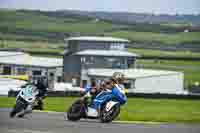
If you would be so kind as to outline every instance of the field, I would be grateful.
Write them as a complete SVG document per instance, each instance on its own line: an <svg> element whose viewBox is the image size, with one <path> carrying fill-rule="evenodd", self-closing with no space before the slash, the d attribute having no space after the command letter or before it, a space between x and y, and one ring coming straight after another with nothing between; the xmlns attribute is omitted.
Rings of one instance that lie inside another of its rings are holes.
<svg viewBox="0 0 200 133"><path fill-rule="evenodd" d="M196 32L182 33L184 32L179 33L175 33L171 34L163 33L145 32L126 31L125 31L115 31L117 32L108 33L105 35L113 36L117 37L126 38L133 41L144 42L148 42L150 43L155 42L160 43L164 45L165 44L178 44L185 43L196 42L200 42L200 32Z"/></svg>
<svg viewBox="0 0 200 133"><path fill-rule="evenodd" d="M130 121L145 121L164 122L168 122L195 123L199 123L200 121L200 101L198 100L182 100L154 99L132 98L128 98L128 103L124 106L122 107L120 116L117 120ZM45 110L48 110L61 112L65 112L67 109L76 98L74 97L70 97L60 98L62 97L50 98L50 97L45 99ZM15 98L7 97L0 97L0 107L11 107L13 106L15 102Z"/></svg>
<svg viewBox="0 0 200 133"><path fill-rule="evenodd" d="M109 29L113 28L114 25L106 22L100 22L96 23L92 21L93 20L86 17L87 18L80 18L82 17L77 18L72 16L72 17L66 16L68 17L56 17L43 14L39 12L23 11L17 11L11 10L13 11L3 10L0 11L0 16L1 20L0 27L3 28L7 27L11 30L15 30L19 29L26 31L30 30L31 31L37 31L56 32L92 32L90 33L101 32L105 30L105 29ZM100 28L95 28L97 27L102 27Z"/></svg>
<svg viewBox="0 0 200 133"><path fill-rule="evenodd" d="M70 34L95 35L96 34L101 35L103 34L111 36L127 38L133 41L150 43L155 42L165 44L193 43L200 43L200 37L199 39L200 33L198 32L188 32L190 33L177 32L177 27L172 24L152 24L144 23L146 24L141 23L125 24L113 23L103 19L97 21L93 18L87 16L83 16L72 14L68 14L61 12L45 12L33 10L6 10L0 9L0 39L9 40L14 40L43 41L52 41L63 42L64 37L68 36ZM185 28L185 25L179 25L178 27Z"/></svg>
<svg viewBox="0 0 200 133"><path fill-rule="evenodd" d="M9 41L3 40L5 41L0 41L0 47L3 48L17 48L22 49L32 54L36 54L38 55L43 54L47 54L52 55L56 54L58 55L63 53L64 49L64 43L57 43L47 42L37 41L31 42L27 41L29 42L23 41Z"/></svg>
<svg viewBox="0 0 200 133"><path fill-rule="evenodd" d="M46 41L54 41L63 42L64 38L70 34L77 33L75 34L84 33L94 34L97 33L102 33L107 30L111 30L119 27L114 24L108 22L102 21L96 22L91 18L78 16L76 15L66 15L61 13L56 15L50 12L31 11L21 10L15 11L17 10L0 10L0 29L2 34L0 34L0 38L6 40L16 40L41 41L39 40Z"/></svg>
<svg viewBox="0 0 200 133"><path fill-rule="evenodd" d="M173 58L200 58L200 54L199 52L183 51L166 51L160 50L144 49L136 49L130 48L129 51L135 53L136 53L144 57L158 57Z"/></svg>

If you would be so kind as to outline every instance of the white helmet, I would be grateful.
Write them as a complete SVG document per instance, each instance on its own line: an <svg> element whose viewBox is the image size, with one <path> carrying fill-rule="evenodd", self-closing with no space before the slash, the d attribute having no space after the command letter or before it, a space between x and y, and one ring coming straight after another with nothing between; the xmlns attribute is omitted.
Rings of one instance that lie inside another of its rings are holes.
<svg viewBox="0 0 200 133"><path fill-rule="evenodd" d="M119 82L124 81L125 77L125 75L123 73L119 72L114 72L112 78L114 80L117 82Z"/></svg>

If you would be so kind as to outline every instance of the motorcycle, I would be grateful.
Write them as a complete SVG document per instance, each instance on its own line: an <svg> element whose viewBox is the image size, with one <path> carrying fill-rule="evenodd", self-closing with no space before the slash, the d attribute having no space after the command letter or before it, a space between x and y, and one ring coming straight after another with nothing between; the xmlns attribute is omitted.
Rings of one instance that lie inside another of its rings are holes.
<svg viewBox="0 0 200 133"><path fill-rule="evenodd" d="M67 113L67 119L73 121L77 121L81 119L81 118L94 119L98 119L103 123L108 123L115 119L120 113L120 104L117 100L113 95L112 92L104 91L103 91L99 93L91 103L89 102L88 101L88 97L89 93L88 91L87 96L85 96L78 100L74 102L68 110Z"/></svg>
<svg viewBox="0 0 200 133"><path fill-rule="evenodd" d="M31 85L26 85L25 87L21 88L21 89L16 98L16 103L15 105L10 113L10 117L12 118L16 116L17 115L19 116L17 117L22 117L26 114L32 112L34 106L37 99L37 94L38 96L39 92L36 87L37 86Z"/></svg>

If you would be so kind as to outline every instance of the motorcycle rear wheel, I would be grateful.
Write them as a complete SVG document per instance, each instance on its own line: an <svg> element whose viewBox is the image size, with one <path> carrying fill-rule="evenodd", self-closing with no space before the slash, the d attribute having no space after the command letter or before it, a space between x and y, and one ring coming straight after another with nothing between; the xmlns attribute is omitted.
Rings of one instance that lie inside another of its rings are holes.
<svg viewBox="0 0 200 133"><path fill-rule="evenodd" d="M67 114L67 119L71 121L77 121L81 119L82 118L82 114L83 110L82 112L83 106L82 104L74 104L68 109Z"/></svg>

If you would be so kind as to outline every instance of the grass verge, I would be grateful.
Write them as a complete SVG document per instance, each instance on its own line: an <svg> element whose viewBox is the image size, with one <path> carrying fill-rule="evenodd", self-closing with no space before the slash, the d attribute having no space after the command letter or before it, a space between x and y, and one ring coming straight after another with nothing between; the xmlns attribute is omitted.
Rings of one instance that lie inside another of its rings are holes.
<svg viewBox="0 0 200 133"><path fill-rule="evenodd" d="M167 44L171 45L184 43L187 42L198 42L200 41L199 34L200 36L200 32L199 32L179 33L170 34L162 33L144 32L126 31L115 31L117 32L106 33L106 35L117 37L125 38L133 41L152 42L159 42L163 44Z"/></svg>
<svg viewBox="0 0 200 133"><path fill-rule="evenodd" d="M200 54L199 52L183 51L164 51L160 50L146 49L137 49L129 48L129 52L137 53L138 54L142 56L143 57L155 57L159 58L157 57L173 58L200 58Z"/></svg>
<svg viewBox="0 0 200 133"><path fill-rule="evenodd" d="M133 98L129 98L127 104L121 108L121 112L119 118L116 120L129 121L143 121L164 122L168 122L172 123L176 122L185 123L200 123L200 100L180 100L158 99L153 99ZM77 98L73 97L49 97L45 99L45 110L56 111L61 112L65 112L66 110L72 103ZM15 98L11 97L0 97L0 107L5 107L3 108L11 107L13 106L15 102Z"/></svg>

